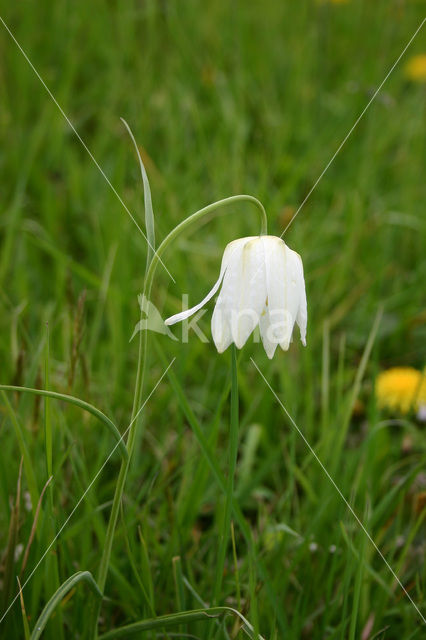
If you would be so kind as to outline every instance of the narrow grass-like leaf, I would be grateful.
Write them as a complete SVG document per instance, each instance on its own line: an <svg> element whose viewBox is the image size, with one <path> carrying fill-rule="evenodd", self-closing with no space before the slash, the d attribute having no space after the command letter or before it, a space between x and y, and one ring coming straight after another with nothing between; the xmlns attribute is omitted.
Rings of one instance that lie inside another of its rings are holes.
<svg viewBox="0 0 426 640"><path fill-rule="evenodd" d="M155 607L154 588L150 563L149 558L147 546L140 527L138 527L138 534L140 542L141 548L141 555L142 577L147 602L152 614L155 615Z"/></svg>
<svg viewBox="0 0 426 640"><path fill-rule="evenodd" d="M234 568L236 591L237 608L241 610L241 594L239 574L238 561L237 550L236 546L234 525L231 521L231 537L233 554Z"/></svg>
<svg viewBox="0 0 426 640"><path fill-rule="evenodd" d="M176 594L177 606L179 611L185 610L185 594L182 571L182 565L180 556L176 556L172 559L173 569L173 574L175 586ZM180 633L187 634L187 629L186 625L182 625L179 629Z"/></svg>
<svg viewBox="0 0 426 640"><path fill-rule="evenodd" d="M134 575L151 615L156 616L153 606L153 595L151 591L146 588L145 582L149 581L147 577L145 568L142 562L142 571L138 571L132 548L130 542L123 510L123 504L121 504L120 511L123 534L128 557Z"/></svg>
<svg viewBox="0 0 426 640"><path fill-rule="evenodd" d="M252 625L248 621L240 612L230 607L213 607L211 608L195 610L161 616L157 618L144 620L109 631L99 636L99 640L110 640L122 638L128 638L139 635L142 632L154 629L169 628L173 628L185 623L200 621L206 621L226 615L233 615L240 619L243 624L241 629L247 636L253 640L265 640L261 635L255 635Z"/></svg>
<svg viewBox="0 0 426 640"><path fill-rule="evenodd" d="M248 428L246 437L242 446L241 457L238 467L238 488L236 488L236 494L239 498L244 492L245 488L249 485L252 474L258 448L262 435L263 430L261 425L257 424L253 424Z"/></svg>
<svg viewBox="0 0 426 640"><path fill-rule="evenodd" d="M62 267L67 268L92 287L100 288L102 284L101 280L98 275L92 272L80 262L74 260L60 249L54 241L44 235L40 234L38 229L35 229L31 226L23 224L21 229L26 233L26 237L37 247L44 251L55 259Z"/></svg>
<svg viewBox="0 0 426 640"><path fill-rule="evenodd" d="M53 595L45 606L35 625L31 635L31 640L38 640L42 635L44 629L50 617L55 609L70 590L81 581L86 581L91 590L101 599L102 595L92 575L89 571L79 571L68 578Z"/></svg>
<svg viewBox="0 0 426 640"><path fill-rule="evenodd" d="M367 563L365 559L364 560L365 568L372 577L382 588L386 592L388 596L392 596L393 594L391 589L385 581L380 575L371 565ZM341 521L340 524L340 528L342 532L343 537L349 549L353 555L353 557L356 561L356 565L362 561L359 554L352 541L349 537L347 532Z"/></svg>
<svg viewBox="0 0 426 640"><path fill-rule="evenodd" d="M334 442L332 451L333 455L331 463L331 475L333 476L341 458L340 455L346 436L355 403L358 397L361 385L376 337L379 328L383 313L383 309L381 306L377 313L362 355L360 363L357 369L354 382L351 391L345 413L336 438Z"/></svg>
<svg viewBox="0 0 426 640"><path fill-rule="evenodd" d="M398 560L398 563L395 569L396 575L400 575L404 565L406 561L407 555L412 548L413 541L423 524L426 519L426 506L417 519L414 525L411 529L409 534L406 539ZM397 587L397 582L395 578L393 578L392 585L392 591Z"/></svg>
<svg viewBox="0 0 426 640"><path fill-rule="evenodd" d="M357 567L353 598L351 617L349 633L349 640L356 640L354 639L360 635L356 635L359 612L361 593L363 583L364 575L365 554L367 537L362 534L361 537L361 542Z"/></svg>
<svg viewBox="0 0 426 640"><path fill-rule="evenodd" d="M203 599L186 577L182 576L183 582L186 588L192 596L197 603L200 604L203 609L206 609L210 606ZM230 638L226 628L221 629L223 630L224 640L230 640ZM217 617L214 621L215 626L218 628L222 628L222 626L219 619Z"/></svg>
<svg viewBox="0 0 426 640"><path fill-rule="evenodd" d="M124 460L128 460L128 453L120 432L110 418L109 418L98 409L92 405L76 397L48 390L44 390L11 385L0 385L0 391L13 391L30 393L36 395L54 398L77 406L98 418L109 430L117 442L119 450ZM38 503L38 495L37 497L34 504ZM24 457L24 468L25 466L25 455Z"/></svg>
<svg viewBox="0 0 426 640"><path fill-rule="evenodd" d="M403 494L403 491L407 489L415 479L418 474L421 473L424 467L423 460L418 465L414 466L407 475L403 477L395 483L395 486L390 487L382 499L375 507L374 512L371 517L371 527L373 528L387 516L388 518L394 503L399 495L399 500Z"/></svg>
<svg viewBox="0 0 426 640"><path fill-rule="evenodd" d="M17 577L18 587L19 585L20 600L22 619L23 623L25 640L30 640L30 631L28 621L23 594L21 586L19 579L19 577Z"/></svg>
<svg viewBox="0 0 426 640"><path fill-rule="evenodd" d="M143 184L145 217L145 225L148 244L147 251L147 264L146 268L148 268L155 250L155 223L152 205L152 201L150 187L148 178L141 156L138 146L129 125L123 117L121 120L125 126L132 140L138 157Z"/></svg>
<svg viewBox="0 0 426 640"><path fill-rule="evenodd" d="M321 390L321 419L322 433L326 430L329 423L329 411L330 389L330 328L328 319L325 319L323 327L322 361Z"/></svg>

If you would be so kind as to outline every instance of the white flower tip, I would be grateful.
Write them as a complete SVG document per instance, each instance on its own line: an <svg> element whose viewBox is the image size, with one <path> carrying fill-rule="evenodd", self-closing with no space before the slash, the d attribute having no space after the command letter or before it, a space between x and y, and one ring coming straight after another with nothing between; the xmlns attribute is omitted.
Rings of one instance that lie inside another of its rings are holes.
<svg viewBox="0 0 426 640"><path fill-rule="evenodd" d="M248 338L240 337L242 336L238 335L234 337L234 342L237 348L238 349L242 349Z"/></svg>
<svg viewBox="0 0 426 640"><path fill-rule="evenodd" d="M215 345L218 352L220 354L224 353L228 347L229 345L229 343L223 343L225 342L220 343L216 343L215 341Z"/></svg>

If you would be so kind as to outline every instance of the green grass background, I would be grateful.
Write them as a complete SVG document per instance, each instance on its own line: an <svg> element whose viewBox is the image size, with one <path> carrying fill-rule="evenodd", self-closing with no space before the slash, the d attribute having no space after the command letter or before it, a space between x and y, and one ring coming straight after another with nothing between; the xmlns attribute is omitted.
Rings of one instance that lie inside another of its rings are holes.
<svg viewBox="0 0 426 640"><path fill-rule="evenodd" d="M422 30L284 237L303 257L309 306L308 348L296 339L288 353L279 352L269 363L260 345L248 344L240 354L240 445L236 479L236 498L255 539L251 551L235 522L235 558L229 546L220 603L238 608L267 639L421 639L425 626L251 363L251 354L360 517L417 605L425 612L425 529L417 495L425 490L425 429L413 416L392 422L376 408L373 391L376 372L392 365L425 365L425 85L409 82L403 68L409 56L426 51L426 31ZM267 208L270 234L279 235L424 17L424 4L413 0L352 1L339 5L317 1L199 2L193 0L1 3L0 13L139 223L143 227L143 196L137 161L120 117L127 119L141 148L151 184L158 239L191 213L212 201L241 192L257 196ZM146 254L145 241L4 28L0 24L0 383L44 387L47 362L50 388L83 398L113 417L123 433L130 418L137 362L137 341L128 342L138 318L137 294L142 291ZM144 429L128 478L100 620L101 631L156 615L196 608L212 598L224 499L185 417L178 395L166 376L144 410ZM50 400L47 417L43 402L25 394L8 394L11 411L0 397L0 527L2 610L13 600L34 513L25 506L31 480L23 469L19 516L14 508L21 454L10 414L20 424L31 463L34 496L40 493L47 479L45 423L53 427L53 473L21 583L25 580L111 450L114 441L95 419L68 405ZM229 358L192 336L188 344L152 337L147 394L174 356L173 372L203 430L220 469L226 476L229 435ZM22 592L30 629L58 585L77 570L97 571L119 463L116 453ZM215 282L224 245L234 238L258 233L257 214L250 205L241 205L181 240L164 258L176 284L159 268L152 298L165 317L180 310L182 292L189 292L189 304L197 303ZM69 595L48 623L45 638L79 638L85 630L88 590L82 582ZM224 625L198 622L145 637L244 637L229 617ZM4 638L25 637L19 600L0 626ZM361 359L380 306L384 309L367 362ZM208 313L200 323L210 337Z"/></svg>

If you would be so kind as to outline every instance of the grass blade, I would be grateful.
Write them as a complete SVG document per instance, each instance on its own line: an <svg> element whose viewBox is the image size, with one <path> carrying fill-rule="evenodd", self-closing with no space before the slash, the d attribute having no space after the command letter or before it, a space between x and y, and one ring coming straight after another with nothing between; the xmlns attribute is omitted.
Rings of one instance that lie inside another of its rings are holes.
<svg viewBox="0 0 426 640"><path fill-rule="evenodd" d="M185 609L185 594L182 571L182 565L180 556L176 556L172 559L173 569L173 574L175 586L176 593L177 607L181 611ZM179 627L179 632L186 635L188 631L187 627L183 625Z"/></svg>
<svg viewBox="0 0 426 640"><path fill-rule="evenodd" d="M30 632L26 610L22 591L21 584L19 580L19 577L17 577L20 595L20 600L22 619L23 623L25 640L30 640Z"/></svg>
<svg viewBox="0 0 426 640"><path fill-rule="evenodd" d="M119 445L118 447L123 459L128 460L128 455L126 447L121 435L115 424L104 414L98 409L92 405L76 397L52 391L11 385L0 385L0 391L8 391L27 392L36 395L53 398L75 405L98 418L109 430ZM38 496L34 503L36 505L38 501ZM6 398L7 405L11 408ZM24 459L24 467L25 465L25 457ZM4 393L2 394L6 397Z"/></svg>
<svg viewBox="0 0 426 640"><path fill-rule="evenodd" d="M155 250L155 223L153 211L150 187L148 178L141 156L138 146L129 125L123 117L121 120L125 126L132 140L138 157L143 184L145 217L145 225L148 245L147 250L147 268L148 268Z"/></svg>
<svg viewBox="0 0 426 640"><path fill-rule="evenodd" d="M109 631L99 636L99 640L110 640L122 638L128 638L138 635L142 632L154 629L174 627L187 623L199 621L204 621L230 614L239 618L242 622L241 630L250 638L258 640L265 640L261 635L255 635L252 626L244 616L236 610L230 607L213 607L211 608L188 611L161 616L157 618L144 620Z"/></svg>
<svg viewBox="0 0 426 640"><path fill-rule="evenodd" d="M44 629L48 621L54 610L70 590L77 584L82 581L86 581L91 589L100 599L102 595L91 573L87 571L79 571L68 578L56 591L45 606L34 627L30 640L38 640L42 635Z"/></svg>

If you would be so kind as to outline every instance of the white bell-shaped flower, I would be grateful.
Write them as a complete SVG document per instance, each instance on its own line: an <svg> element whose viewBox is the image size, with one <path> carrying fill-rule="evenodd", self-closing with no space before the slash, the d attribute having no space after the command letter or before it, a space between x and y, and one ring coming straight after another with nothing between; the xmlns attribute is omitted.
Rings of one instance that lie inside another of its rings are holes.
<svg viewBox="0 0 426 640"><path fill-rule="evenodd" d="M268 357L272 359L278 343L283 350L287 350L291 341L294 323L298 323L302 343L306 346L307 305L302 261L300 255L289 248L281 238L273 236L255 236L238 239L228 244L224 251L219 278L207 296L197 305L192 308L168 318L164 324L171 325L186 319L195 313L207 303L222 286L214 310L211 323L212 335L217 349L221 354L233 341L239 349L243 346L254 329L259 325L261 339Z"/></svg>

